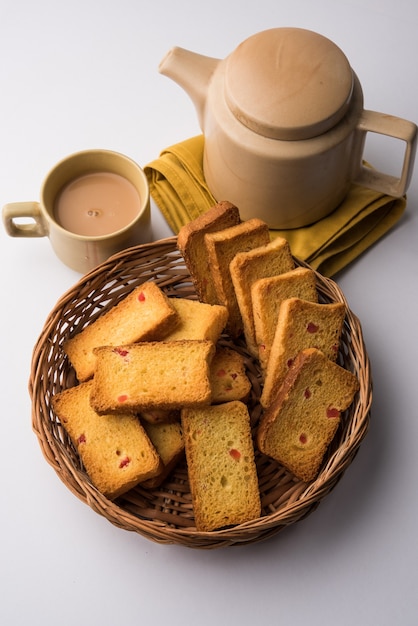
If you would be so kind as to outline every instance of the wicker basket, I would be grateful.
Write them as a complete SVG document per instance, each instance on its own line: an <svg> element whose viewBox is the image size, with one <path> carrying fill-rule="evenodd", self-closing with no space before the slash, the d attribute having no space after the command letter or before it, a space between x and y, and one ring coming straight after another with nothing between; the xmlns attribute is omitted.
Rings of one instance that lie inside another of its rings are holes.
<svg viewBox="0 0 418 626"><path fill-rule="evenodd" d="M360 383L360 390L354 402L345 415L340 428L328 451L318 478L310 484L297 480L277 463L258 453L256 457L262 505L262 516L253 521L217 531L196 532L185 462L179 466L158 489L148 490L139 486L113 502L107 499L92 485L81 464L75 449L51 408L51 396L76 383L75 374L62 349L63 342L76 331L80 330L115 304L136 286L147 280L154 280L169 296L196 297L184 262L176 246L176 237L136 247L115 255L85 276L60 299L49 316L34 349L29 386L32 402L32 424L44 455L63 482L73 493L98 513L120 528L136 532L156 542L206 549L255 542L274 535L286 527L306 517L334 487L352 461L368 429L372 394L369 361L365 350L360 323L348 307L339 356L340 364L356 374ZM244 343L238 341L233 344L245 357L252 388L249 407L253 428L257 425L261 411L258 401L261 377L257 362L247 353ZM319 296L322 302L347 302L336 284L316 273ZM232 342L225 336L220 340L227 345ZM297 260L297 265L307 266Z"/></svg>

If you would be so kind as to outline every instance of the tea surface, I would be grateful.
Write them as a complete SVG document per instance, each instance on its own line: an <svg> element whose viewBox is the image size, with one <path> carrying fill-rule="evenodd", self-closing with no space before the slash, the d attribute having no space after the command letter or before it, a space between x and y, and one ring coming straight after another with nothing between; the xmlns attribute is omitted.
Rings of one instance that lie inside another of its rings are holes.
<svg viewBox="0 0 418 626"><path fill-rule="evenodd" d="M57 197L54 208L54 215L57 222L66 229L76 234L88 236L101 236L113 233L125 227L135 219L141 210L141 199L134 185L128 180L117 174L109 172L97 172L83 175L73 180L65 186Z"/></svg>

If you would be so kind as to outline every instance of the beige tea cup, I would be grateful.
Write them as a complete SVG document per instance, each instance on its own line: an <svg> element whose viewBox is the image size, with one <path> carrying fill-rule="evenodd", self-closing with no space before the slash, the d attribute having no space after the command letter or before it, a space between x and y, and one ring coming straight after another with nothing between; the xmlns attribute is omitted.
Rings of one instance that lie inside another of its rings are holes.
<svg viewBox="0 0 418 626"><path fill-rule="evenodd" d="M75 153L65 158L52 168L45 178L41 188L40 201L9 203L3 206L2 216L6 232L13 237L48 237L58 258L75 271L86 273L117 252L132 246L151 241L150 198L147 179L141 167L128 157L113 151L96 149Z"/></svg>

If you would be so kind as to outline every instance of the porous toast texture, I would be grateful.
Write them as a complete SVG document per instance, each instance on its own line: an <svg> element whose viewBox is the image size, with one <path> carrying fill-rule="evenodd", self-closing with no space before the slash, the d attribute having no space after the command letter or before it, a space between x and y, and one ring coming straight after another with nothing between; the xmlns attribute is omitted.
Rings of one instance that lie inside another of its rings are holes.
<svg viewBox="0 0 418 626"><path fill-rule="evenodd" d="M254 249L237 253L230 263L230 272L243 324L244 334L248 350L253 356L258 358L258 351L256 339L251 294L251 288L255 281L262 278L278 275L294 269L295 265L288 242L284 238L278 237L272 241Z"/></svg>
<svg viewBox="0 0 418 626"><path fill-rule="evenodd" d="M335 361L338 354L342 329L346 311L344 304L339 302L328 304L307 301L297 298L290 298L283 301L280 307L277 325L268 363L260 402L263 407L268 407L297 355L303 349L312 347L320 349L330 360Z"/></svg>
<svg viewBox="0 0 418 626"><path fill-rule="evenodd" d="M321 351L311 348L302 351L298 354L275 398L263 415L257 433L257 443L260 451L276 460L302 481L313 481L317 476L326 451L339 426L342 412L346 410L352 402L359 387L358 379L350 372L329 359Z"/></svg>
<svg viewBox="0 0 418 626"><path fill-rule="evenodd" d="M55 395L52 399L52 407L72 441L91 480L98 490L110 499L114 499L143 481L152 478L160 472L162 466L160 458L137 417L131 414L109 415L98 415L90 405L90 395L93 382L90 380Z"/></svg>
<svg viewBox="0 0 418 626"><path fill-rule="evenodd" d="M155 341L163 339L178 324L178 315L170 300L154 282L147 281L135 289L117 304L63 344L63 348L76 372L77 379L81 382L93 377L96 360L94 349L99 346L128 344L138 341Z"/></svg>
<svg viewBox="0 0 418 626"><path fill-rule="evenodd" d="M164 341L187 340L193 339L200 340L208 340L216 343L225 327L228 319L228 312L225 306L203 303L197 300L192 300L184 298L170 298L171 303L177 312L179 321L175 329L165 337Z"/></svg>
<svg viewBox="0 0 418 626"><path fill-rule="evenodd" d="M255 339L257 347L257 354L263 373L266 370L275 333L281 302L292 297L314 302L318 302L315 273L310 269L299 267L287 272L274 276L259 279L251 285L251 297L255 334Z"/></svg>
<svg viewBox="0 0 418 626"><path fill-rule="evenodd" d="M189 480L192 497L196 529L200 531L209 531L255 519L260 515L260 497L250 425L250 418L247 407L244 403L237 401L193 409L183 409L181 413Z"/></svg>
<svg viewBox="0 0 418 626"><path fill-rule="evenodd" d="M217 302L211 277L209 262L204 243L204 238L205 234L225 229L240 223L240 217L238 207L227 201L221 201L212 207L207 211L181 228L177 236L177 245L182 255L187 266L198 297L203 302L211 304L216 304Z"/></svg>
<svg viewBox="0 0 418 626"><path fill-rule="evenodd" d="M209 379L209 367L215 351L215 345L209 341L191 341L155 342L146 342L117 347L105 346L95 349L96 365L90 400L97 413L117 413L123 411L141 412L156 409L179 409L184 406L209 404L211 400L211 389Z"/></svg>
<svg viewBox="0 0 418 626"><path fill-rule="evenodd" d="M210 382L212 390L212 403L220 403L235 400L247 401L251 389L251 382L246 373L245 360L242 354L231 348L222 346L218 346L215 354L212 360L210 370Z"/></svg>
<svg viewBox="0 0 418 626"><path fill-rule="evenodd" d="M142 486L149 488L156 488L161 484L182 458L184 454L184 442L180 423L175 421L168 423L143 423L144 428L161 459L162 465L160 472L154 477L142 482Z"/></svg>
<svg viewBox="0 0 418 626"><path fill-rule="evenodd" d="M218 232L206 234L204 240L208 256L210 270L215 291L216 302L227 307L229 314L227 328L232 338L240 336L243 331L243 323L230 270L230 264L237 253L247 251L268 244L270 240L269 230L266 223L255 218Z"/></svg>

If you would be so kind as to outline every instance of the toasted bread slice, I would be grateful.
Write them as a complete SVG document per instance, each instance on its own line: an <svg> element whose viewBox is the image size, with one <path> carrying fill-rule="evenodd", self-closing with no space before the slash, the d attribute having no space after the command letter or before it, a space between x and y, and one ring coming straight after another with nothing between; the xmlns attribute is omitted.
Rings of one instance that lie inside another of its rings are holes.
<svg viewBox="0 0 418 626"><path fill-rule="evenodd" d="M160 458L137 417L131 414L111 415L98 415L90 406L90 395L93 382L89 380L53 396L51 405L71 439L79 454L88 475L98 490L110 499L114 499L143 481L155 477L162 469L162 463Z"/></svg>
<svg viewBox="0 0 418 626"><path fill-rule="evenodd" d="M96 359L96 367L90 400L94 409L100 413L116 413L125 411L138 412L160 409L170 410L179 409L185 406L197 406L211 403L211 388L209 378L210 366L215 350L214 344L209 341L191 341L155 342L146 342L116 347L105 346L95 349Z"/></svg>
<svg viewBox="0 0 418 626"><path fill-rule="evenodd" d="M192 339L199 340L209 340L216 344L227 323L228 317L228 312L226 307L221 305L214 305L184 298L169 298L177 313L179 318L179 322L175 329L165 337L164 341L188 340Z"/></svg>
<svg viewBox="0 0 418 626"><path fill-rule="evenodd" d="M179 322L178 315L170 300L154 282L148 281L139 286L117 304L63 344L63 348L74 368L79 381L85 381L93 376L96 359L94 353L94 348L104 345L120 345L140 341L155 341L163 339Z"/></svg>
<svg viewBox="0 0 418 626"><path fill-rule="evenodd" d="M248 409L244 403L237 401L193 409L183 409L181 415L190 487L192 498L196 529L200 531L208 531L245 522L260 517L260 497Z"/></svg>
<svg viewBox="0 0 418 626"><path fill-rule="evenodd" d="M181 424L177 422L152 424L144 422L143 426L150 440L154 446L161 459L162 463L161 471L154 477L142 482L142 486L149 488L155 488L161 485L162 483L172 471L183 457L184 453L184 442L182 434Z"/></svg>
<svg viewBox="0 0 418 626"><path fill-rule="evenodd" d="M318 302L315 274L312 270L300 267L279 275L257 280L251 286L251 297L258 358L263 372L266 371L272 345L277 325L280 306L284 300L294 297L314 302Z"/></svg>
<svg viewBox="0 0 418 626"><path fill-rule="evenodd" d="M230 266L230 272L243 324L244 333L248 350L253 356L258 358L258 351L255 333L255 329L251 296L251 288L254 282L258 279L284 273L294 269L295 264L287 240L281 237L277 238L263 246L250 250L237 253L231 261Z"/></svg>
<svg viewBox="0 0 418 626"><path fill-rule="evenodd" d="M215 354L212 360L210 370L210 379L212 391L212 404L235 400L246 401L251 391L251 383L246 373L244 357L237 351L228 347L218 346Z"/></svg>
<svg viewBox="0 0 418 626"><path fill-rule="evenodd" d="M222 231L205 235L204 239L217 302L227 307L229 316L227 327L231 337L235 338L243 333L243 323L230 271L230 264L235 255L241 252L250 250L268 244L270 240L269 230L266 223L258 219L254 218Z"/></svg>
<svg viewBox="0 0 418 626"><path fill-rule="evenodd" d="M302 351L297 355L277 395L262 417L257 434L257 443L260 451L276 460L302 481L313 481L317 476L326 451L338 428L340 421L340 414L350 406L359 387L358 379L351 373L330 360L321 351L311 348Z"/></svg>
<svg viewBox="0 0 418 626"><path fill-rule="evenodd" d="M223 201L218 203L196 219L183 226L180 230L177 237L177 244L179 249L183 256L186 265L188 269L197 294L200 301L212 304L217 304L208 264L208 259L204 244L204 238L205 234L226 229L241 222L238 207L227 201Z"/></svg>
<svg viewBox="0 0 418 626"><path fill-rule="evenodd" d="M260 400L263 407L268 407L297 355L303 349L313 347L320 349L331 361L336 361L338 354L342 329L346 311L345 305L341 303L322 304L308 301L297 298L291 298L283 301L280 307L278 321L268 363L263 389Z"/></svg>

